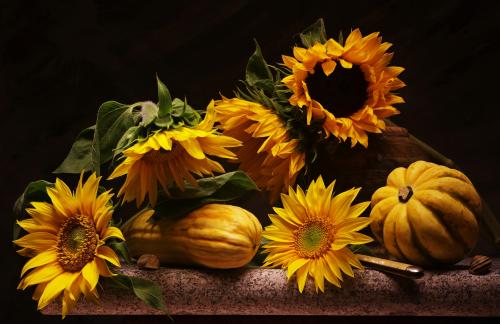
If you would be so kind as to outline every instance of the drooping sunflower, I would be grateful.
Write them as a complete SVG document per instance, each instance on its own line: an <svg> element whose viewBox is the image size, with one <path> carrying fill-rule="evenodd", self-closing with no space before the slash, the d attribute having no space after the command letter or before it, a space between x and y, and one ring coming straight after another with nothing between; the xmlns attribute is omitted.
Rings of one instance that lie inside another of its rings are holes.
<svg viewBox="0 0 500 324"><path fill-rule="evenodd" d="M38 310L42 309L62 294L62 316L65 317L75 305L82 294L88 299L96 301L99 296L96 287L100 276L110 277L112 273L108 267L107 261L120 268L120 262L114 251L109 247L105 245L105 241L113 237L125 240L119 228L108 226L113 210L110 201L112 194L109 190L97 195L100 178L93 174L83 184L83 172L75 192L72 192L64 182L57 179L54 187L46 190L52 202L32 202L32 208L25 209L31 218L16 222L29 233L13 242L22 248L17 253L31 258L24 266L21 272L21 280L17 289L24 289L33 285L37 285L32 299L38 300Z"/></svg>
<svg viewBox="0 0 500 324"><path fill-rule="evenodd" d="M236 159L236 155L226 148L236 147L241 145L240 141L230 137L218 134L214 128L215 116L213 100L208 107L205 119L196 126L191 128L182 126L177 128L159 131L123 151L125 158L123 162L117 166L108 179L112 179L126 175L126 179L118 194L127 202L135 200L138 207L142 204L147 193L150 202L153 206L157 203L158 187L158 182L167 194L169 183L173 181L182 191L185 179L194 185L198 185L192 174L199 176L211 175L215 172L226 172L220 163L209 158L208 155L228 159Z"/></svg>
<svg viewBox="0 0 500 324"><path fill-rule="evenodd" d="M298 185L296 193L290 186L288 195L282 193L281 198L284 208L274 208L275 214L269 215L272 224L266 227L263 236L270 241L263 246L268 254L264 266L287 268L287 275L289 279L296 273L299 291L303 291L307 277L311 276L314 280L316 290L324 291L324 279L340 288L342 278L342 272L353 278L352 266L361 270L362 266L356 256L347 246L367 243L373 241L370 237L357 232L368 225L371 220L367 217L359 217L368 206L370 202L365 202L354 205L352 203L360 189L352 189L332 197L335 181L326 188L321 176L316 181L312 181L306 193Z"/></svg>
<svg viewBox="0 0 500 324"><path fill-rule="evenodd" d="M240 163L239 167L253 179L260 188L269 191L271 201L275 201L283 190L294 184L298 174L305 164L305 153L299 150L299 141L291 137L280 117L272 110L260 104L236 98L224 98L216 103L217 120L224 134L240 140L243 145L235 151Z"/></svg>
<svg viewBox="0 0 500 324"><path fill-rule="evenodd" d="M388 66L393 54L386 52L392 44L386 42L382 43L382 39L377 32L364 37L357 28L350 33L343 46L333 39L329 39L324 43L316 43L309 48L294 47L293 51L294 57L286 56L282 57L284 65L291 70L291 74L281 80L294 93L288 100L293 105L307 108L307 124L313 119L324 119L323 127L327 135L331 134L343 140L350 138L353 147L358 142L367 148L368 142L367 132L379 133L386 127L383 119L400 113L393 105L404 102L403 98L391 92L406 86L397 76L405 69L394 66Z"/></svg>

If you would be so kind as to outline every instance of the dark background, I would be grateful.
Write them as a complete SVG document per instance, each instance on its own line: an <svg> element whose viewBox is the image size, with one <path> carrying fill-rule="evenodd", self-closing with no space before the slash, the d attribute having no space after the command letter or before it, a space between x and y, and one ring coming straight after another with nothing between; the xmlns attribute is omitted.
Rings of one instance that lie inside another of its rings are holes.
<svg viewBox="0 0 500 324"><path fill-rule="evenodd" d="M156 98L155 74L157 73L176 97L188 96L190 103L198 108L205 107L211 98L217 98L219 92L230 96L237 80L243 78L247 58L254 50L252 38L257 38L269 63L279 61L281 54L290 54L298 32L320 17L324 17L329 35L336 36L341 29L345 36L351 28L360 27L364 35L379 30L385 40L394 44L395 56L392 63L407 68L400 78L409 85L400 91L408 103L398 106L403 113L394 120L459 164L496 213L500 215L500 180L498 80L500 73L500 2L494 1L327 1L175 1L3 1L0 5L0 94L1 164L0 209L3 220L0 234L2 238L0 283L2 312L6 323L40 319L30 292L15 291L24 259L16 256L11 241L13 217L11 211L12 204L28 182L35 179L55 180L51 172L61 162L79 131L92 124L99 104L111 99L126 103ZM110 323L146 319L142 318L70 318L66 322L104 321ZM176 322L192 321L209 322L221 321L199 317L177 317ZM283 318L283 322L313 322L312 318ZM245 324L257 320L252 318L237 318ZM320 322L343 320L331 318L316 318ZM235 318L225 317L222 322L232 322ZM43 317L43 322L59 319ZM384 319L366 319L380 323ZM463 323L477 320L462 319Z"/></svg>

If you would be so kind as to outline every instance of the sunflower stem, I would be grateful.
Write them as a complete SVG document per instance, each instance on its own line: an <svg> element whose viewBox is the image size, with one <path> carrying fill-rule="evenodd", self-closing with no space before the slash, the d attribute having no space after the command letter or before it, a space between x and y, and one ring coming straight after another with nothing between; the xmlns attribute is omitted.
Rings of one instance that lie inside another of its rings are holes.
<svg viewBox="0 0 500 324"><path fill-rule="evenodd" d="M428 155L435 161L441 164L451 168L457 168L457 166L453 161L442 154L426 143L409 133L409 139L415 143L418 147ZM389 120L386 120L386 124L391 126L400 127L400 126L393 122Z"/></svg>

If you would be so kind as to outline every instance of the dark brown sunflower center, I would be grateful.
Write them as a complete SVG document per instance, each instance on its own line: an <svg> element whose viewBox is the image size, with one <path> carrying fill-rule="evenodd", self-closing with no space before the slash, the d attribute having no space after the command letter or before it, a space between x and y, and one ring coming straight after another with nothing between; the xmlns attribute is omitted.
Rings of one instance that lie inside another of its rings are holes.
<svg viewBox="0 0 500 324"><path fill-rule="evenodd" d="M295 250L300 257L307 258L316 258L322 256L329 250L334 237L333 236L333 228L331 224L322 220L311 220L302 225L294 234Z"/></svg>
<svg viewBox="0 0 500 324"><path fill-rule="evenodd" d="M86 216L81 215L77 215L67 219L60 228L57 239L57 244L58 262L65 271L75 272L80 270L89 262L93 260L98 243L96 230L93 220Z"/></svg>
<svg viewBox="0 0 500 324"><path fill-rule="evenodd" d="M339 62L333 73L327 77L324 73L319 62L315 68L315 73L310 75L306 80L309 92L312 99L318 101L323 107L329 111L336 117L348 117L360 109L363 105L367 98L367 91L368 83L365 79L364 74L360 68L356 65L349 69L343 68Z"/></svg>

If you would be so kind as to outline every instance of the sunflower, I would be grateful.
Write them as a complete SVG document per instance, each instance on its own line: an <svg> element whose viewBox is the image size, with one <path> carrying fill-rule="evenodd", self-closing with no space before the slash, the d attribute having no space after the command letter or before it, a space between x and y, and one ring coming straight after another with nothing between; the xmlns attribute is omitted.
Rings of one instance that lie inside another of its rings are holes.
<svg viewBox="0 0 500 324"><path fill-rule="evenodd" d="M138 207L142 204L147 192L151 205L155 206L157 201L158 182L167 194L168 192L168 184L173 181L183 191L185 179L194 185L198 185L192 173L198 176L211 175L215 172L225 172L223 166L218 162L211 159L206 155L229 159L236 159L235 154L225 148L241 146L240 141L230 137L218 134L213 127L215 115L213 100L208 106L205 118L201 123L192 128L182 126L174 129L161 130L151 135L146 139L135 144L123 152L125 158L123 162L115 168L109 179L117 178L126 174L126 179L118 194L127 202L135 200Z"/></svg>
<svg viewBox="0 0 500 324"><path fill-rule="evenodd" d="M269 215L272 224L266 227L263 236L270 241L262 247L269 253L263 266L269 266L287 268L287 275L289 279L296 273L299 291L303 291L308 275L314 278L316 290L324 291L324 278L339 288L343 272L349 276L354 276L351 266L362 269L362 266L354 253L346 245L364 244L373 241L370 237L356 232L370 224L370 219L366 217L359 217L368 206L370 202L364 202L351 206L360 189L352 189L344 192L332 198L335 180L326 189L321 176L315 181L311 182L306 194L298 185L296 193L290 186L288 195L282 193L281 198L284 208L274 208L275 214Z"/></svg>
<svg viewBox="0 0 500 324"><path fill-rule="evenodd" d="M95 301L99 298L96 287L100 275L108 277L112 275L106 261L120 268L120 262L114 251L109 247L104 245L106 240L112 237L124 240L122 233L118 228L107 226L112 216L111 192L107 191L97 195L100 178L93 174L83 183L83 172L75 192L72 192L64 182L57 179L54 187L46 189L51 202L32 202L32 208L25 209L31 218L17 222L28 234L13 242L22 248L17 253L32 257L24 266L21 272L21 280L17 289L24 289L29 286L37 285L32 299L38 300L38 310L43 309L62 293L62 316L65 317L74 306L82 294L88 299Z"/></svg>
<svg viewBox="0 0 500 324"><path fill-rule="evenodd" d="M256 183L259 187L270 192L270 200L275 201L283 190L294 184L299 171L305 166L305 153L299 150L299 141L292 138L280 117L270 109L260 104L236 98L229 99L224 98L216 103L217 119L225 134L241 141L244 145L236 150L241 169L247 173Z"/></svg>
<svg viewBox="0 0 500 324"><path fill-rule="evenodd" d="M353 147L358 142L367 148L368 142L367 132L379 133L386 127L383 119L400 113L393 105L404 102L403 98L390 92L406 86L397 76L405 69L388 65L393 55L386 52L392 44L386 42L382 43L382 39L377 32L364 37L357 28L349 34L343 46L331 38L323 44L317 43L309 48L294 47L293 51L294 57L282 56L284 65L290 69L292 73L281 80L294 94L288 99L292 105L307 108L307 124L309 125L312 118L324 120L323 127L327 136L331 134L343 140L350 138Z"/></svg>

